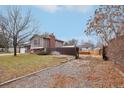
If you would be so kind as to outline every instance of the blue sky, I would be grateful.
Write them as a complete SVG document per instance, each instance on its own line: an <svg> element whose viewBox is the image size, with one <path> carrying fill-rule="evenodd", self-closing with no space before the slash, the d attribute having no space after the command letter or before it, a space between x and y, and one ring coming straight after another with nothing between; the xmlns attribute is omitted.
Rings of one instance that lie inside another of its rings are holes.
<svg viewBox="0 0 124 93"><path fill-rule="evenodd" d="M41 5L43 6L23 6L25 10L27 8L31 8L32 12L33 15L36 20L40 23L40 27L39 32L40 33L46 32L53 33L55 34L57 38L65 41L69 40L73 38L77 39L80 43L81 40L86 41L90 40L91 41L96 42L96 38L92 37L88 37L82 32L86 29L86 25L87 21L90 17L91 16L93 16L95 9L98 6L87 6L85 5L81 6L77 5L61 6L53 5L49 6L45 6Z"/></svg>

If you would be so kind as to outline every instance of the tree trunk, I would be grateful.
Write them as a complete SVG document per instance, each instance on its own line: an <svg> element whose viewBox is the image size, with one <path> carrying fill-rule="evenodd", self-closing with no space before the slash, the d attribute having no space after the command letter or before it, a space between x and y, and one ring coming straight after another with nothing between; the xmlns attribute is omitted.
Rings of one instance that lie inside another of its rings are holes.
<svg viewBox="0 0 124 93"><path fill-rule="evenodd" d="M17 52L16 50L17 46L15 44L14 47L14 56L18 56L17 55L16 51Z"/></svg>
<svg viewBox="0 0 124 93"><path fill-rule="evenodd" d="M75 48L75 59L78 59L79 57L79 49L77 49L76 45Z"/></svg>
<svg viewBox="0 0 124 93"><path fill-rule="evenodd" d="M108 47L104 46L103 47L102 54L103 60L107 61L108 59L107 55L106 54L106 50L107 52L106 48Z"/></svg>
<svg viewBox="0 0 124 93"><path fill-rule="evenodd" d="M15 36L13 39L13 42L14 52L14 56L17 56L17 49L16 51L17 47L17 40Z"/></svg>

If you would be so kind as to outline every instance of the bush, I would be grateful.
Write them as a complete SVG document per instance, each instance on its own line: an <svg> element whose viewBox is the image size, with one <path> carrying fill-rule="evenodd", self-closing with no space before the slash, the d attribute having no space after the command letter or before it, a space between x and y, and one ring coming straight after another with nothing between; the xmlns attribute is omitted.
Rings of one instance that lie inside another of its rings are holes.
<svg viewBox="0 0 124 93"><path fill-rule="evenodd" d="M106 54L109 60L115 63L121 64L124 65L124 36L121 36L117 38L110 41L110 42L106 49Z"/></svg>

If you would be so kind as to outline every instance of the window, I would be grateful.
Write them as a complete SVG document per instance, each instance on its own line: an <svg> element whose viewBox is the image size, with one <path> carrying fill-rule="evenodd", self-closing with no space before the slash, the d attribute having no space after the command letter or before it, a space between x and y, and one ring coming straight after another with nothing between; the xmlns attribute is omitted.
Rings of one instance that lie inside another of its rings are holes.
<svg viewBox="0 0 124 93"><path fill-rule="evenodd" d="M38 47L39 45L40 47L40 39L35 39L34 41L34 45Z"/></svg>
<svg viewBox="0 0 124 93"><path fill-rule="evenodd" d="M37 45L37 40L34 40L34 45Z"/></svg>

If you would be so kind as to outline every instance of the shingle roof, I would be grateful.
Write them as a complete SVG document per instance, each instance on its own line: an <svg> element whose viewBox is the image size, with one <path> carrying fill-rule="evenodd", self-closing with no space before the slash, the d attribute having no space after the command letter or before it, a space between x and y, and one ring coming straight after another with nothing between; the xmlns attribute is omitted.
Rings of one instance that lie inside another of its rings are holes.
<svg viewBox="0 0 124 93"><path fill-rule="evenodd" d="M47 36L43 35L38 35L36 34L32 36L30 40L31 40L35 37L38 37L46 39L50 39L50 35L45 35ZM55 38L55 40L61 42L65 42L61 40Z"/></svg>

